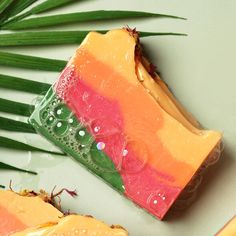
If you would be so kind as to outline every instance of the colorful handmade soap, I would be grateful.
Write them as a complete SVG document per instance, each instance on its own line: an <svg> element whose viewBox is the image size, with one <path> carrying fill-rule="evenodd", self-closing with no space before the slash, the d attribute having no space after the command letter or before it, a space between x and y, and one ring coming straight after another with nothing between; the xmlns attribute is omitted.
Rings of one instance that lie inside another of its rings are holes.
<svg viewBox="0 0 236 236"><path fill-rule="evenodd" d="M236 236L236 216L235 216L216 234L216 236Z"/></svg>
<svg viewBox="0 0 236 236"><path fill-rule="evenodd" d="M47 224L40 225L12 235L13 236L34 236L32 235L38 236L61 235L80 236L129 236L126 230L119 226L108 226L102 222L95 219L89 216L71 215L62 218L58 223L54 223L50 222Z"/></svg>
<svg viewBox="0 0 236 236"><path fill-rule="evenodd" d="M45 202L43 199L38 196L24 196L11 191L0 190L0 236L7 236L11 234L39 224L42 224L46 222L57 222L63 215L62 213L50 204Z"/></svg>
<svg viewBox="0 0 236 236"><path fill-rule="evenodd" d="M218 132L201 130L198 124L174 98L166 86L154 72L152 66L142 55L137 33L128 29L111 30L105 34L90 32L60 75L58 80L52 87L30 118L30 122L36 130L54 143L125 196L161 220L169 209L200 168L214 151L220 142L222 135Z"/></svg>

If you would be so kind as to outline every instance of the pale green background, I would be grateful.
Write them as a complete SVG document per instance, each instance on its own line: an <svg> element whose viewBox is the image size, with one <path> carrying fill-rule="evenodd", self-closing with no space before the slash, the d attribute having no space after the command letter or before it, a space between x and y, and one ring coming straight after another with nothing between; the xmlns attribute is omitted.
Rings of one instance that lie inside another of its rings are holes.
<svg viewBox="0 0 236 236"><path fill-rule="evenodd" d="M236 213L236 101L235 89L236 85L236 26L236 0L121 0L117 1L105 0L90 0L65 8L56 12L66 12L99 9L122 9L150 11L180 15L188 18L188 21L160 19L136 20L126 20L110 23L73 25L67 29L99 29L121 27L127 24L131 27L136 27L140 30L147 31L171 31L188 33L189 37L150 37L142 40L154 64L158 65L164 79L170 86L181 102L207 127L219 130L224 132L225 146L225 152L220 162L209 170L200 189L197 199L187 210L180 214L171 215L167 221L161 222L155 219L142 210L133 205L70 159L38 153L16 152L0 149L0 160L26 168L36 169L40 174L36 177L29 175L10 172L0 172L1 184L8 184L11 178L16 191L20 188L44 188L49 191L56 185L60 187L77 188L80 196L75 200L63 195L63 207L84 214L90 214L111 224L115 223L120 224L127 228L132 236L211 236L230 218ZM56 58L69 59L77 45L71 46L40 47L36 49L32 47L24 48L13 48L11 51ZM5 73L42 81L54 81L58 75L54 73L37 72L0 67L0 73ZM29 143L37 143L42 146L47 147L51 146L44 139L33 135L14 135L0 131L7 135ZM33 97L27 93L23 96L19 93L0 90L1 97L32 103Z"/></svg>

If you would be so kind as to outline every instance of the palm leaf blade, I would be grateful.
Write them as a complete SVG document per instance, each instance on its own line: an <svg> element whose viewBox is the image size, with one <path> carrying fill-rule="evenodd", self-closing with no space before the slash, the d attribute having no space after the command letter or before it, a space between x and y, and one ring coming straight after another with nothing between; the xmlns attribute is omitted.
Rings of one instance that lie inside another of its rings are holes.
<svg viewBox="0 0 236 236"><path fill-rule="evenodd" d="M21 12L25 9L31 5L38 0L16 0L18 1L14 1L13 5L12 3L11 9L8 11L8 15L9 17L14 16Z"/></svg>
<svg viewBox="0 0 236 236"><path fill-rule="evenodd" d="M20 33L4 34L0 35L0 46L24 46L35 45L33 46L40 45L48 45L69 44L80 44L86 36L90 31L44 31L42 32L26 32ZM186 35L181 33L166 32L168 33L162 32L139 32L140 36L140 37L155 36L172 35L177 36L181 36ZM101 33L103 33L107 32L104 30L97 31Z"/></svg>
<svg viewBox="0 0 236 236"><path fill-rule="evenodd" d="M3 88L21 91L37 94L40 94L45 92L49 89L51 85L46 83L39 82L25 79L11 76L2 74L0 74L0 87Z"/></svg>
<svg viewBox="0 0 236 236"><path fill-rule="evenodd" d="M46 16L33 18L6 24L1 28L6 29L12 29L16 30L23 29L29 29L33 28L53 26L72 23L85 22L91 21L112 20L120 19L139 18L152 18L156 17L161 18L165 17L166 18L185 19L177 16L163 14L146 12L134 11L122 11L102 10L98 10L96 11L80 12L65 14Z"/></svg>
<svg viewBox="0 0 236 236"><path fill-rule="evenodd" d="M31 9L31 12L34 14L36 14L48 11L65 5L71 3L78 1L79 0L56 0L58 1L52 0L46 0L46 1L38 5Z"/></svg>
<svg viewBox="0 0 236 236"><path fill-rule="evenodd" d="M52 0L47 0L34 7L28 11L15 17L11 19L7 22L5 23L15 22L25 18L26 17L34 14L38 14L44 12L52 10L70 3L76 2L78 0L56 0L58 1Z"/></svg>
<svg viewBox="0 0 236 236"><path fill-rule="evenodd" d="M4 52L0 51L0 65L22 68L38 70L49 71L60 71L65 67L66 63L65 61L61 60L54 59L50 59L39 57L31 56L27 55Z"/></svg>
<svg viewBox="0 0 236 236"><path fill-rule="evenodd" d="M39 148L23 143L6 137L0 136L0 147L12 149L16 150L27 151L36 151L43 152L51 154L60 155L64 155L62 156L66 155L63 153L50 151Z"/></svg>
<svg viewBox="0 0 236 236"><path fill-rule="evenodd" d="M4 130L17 132L32 133L36 133L35 129L29 124L24 122L18 121L11 119L3 117L0 116L0 129Z"/></svg>
<svg viewBox="0 0 236 236"><path fill-rule="evenodd" d="M16 15L25 9L32 4L38 0L16 0L18 1L13 1L12 4L10 4L4 13L0 21L1 22L3 22L8 19Z"/></svg>
<svg viewBox="0 0 236 236"><path fill-rule="evenodd" d="M33 110L34 110L34 106L32 105L18 102L5 99L1 98L0 99L0 111L3 112L19 115L24 116L30 116Z"/></svg>
<svg viewBox="0 0 236 236"><path fill-rule="evenodd" d="M19 33L1 34L0 37L0 46L18 46L39 45L47 45L66 44L74 44L72 43L78 44L82 42L82 41L88 33L90 31L47 31L45 32L27 32Z"/></svg>
<svg viewBox="0 0 236 236"><path fill-rule="evenodd" d="M14 1L12 0L2 0L0 3L0 15L3 11L4 13L4 10Z"/></svg>
<svg viewBox="0 0 236 236"><path fill-rule="evenodd" d="M0 169L3 170L11 170L16 171L23 172L35 175L37 175L37 172L29 170L27 170L15 167L11 165L1 162L0 163ZM4 188L4 186L0 185L0 187Z"/></svg>
<svg viewBox="0 0 236 236"><path fill-rule="evenodd" d="M140 31L139 34L140 37L144 37L155 36L186 36L188 35L184 33L168 32L144 32Z"/></svg>

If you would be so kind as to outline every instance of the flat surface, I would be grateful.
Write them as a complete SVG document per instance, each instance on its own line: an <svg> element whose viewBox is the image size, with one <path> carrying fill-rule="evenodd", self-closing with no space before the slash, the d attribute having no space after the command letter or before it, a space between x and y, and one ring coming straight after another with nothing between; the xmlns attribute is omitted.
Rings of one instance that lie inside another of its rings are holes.
<svg viewBox="0 0 236 236"><path fill-rule="evenodd" d="M39 153L15 152L3 149L0 150L0 160L26 168L37 170L40 174L38 176L0 171L0 182L7 185L12 178L14 189L27 188L39 189L43 188L49 191L56 185L60 188L65 187L78 190L79 195L77 199L72 199L64 194L62 198L64 209L69 209L75 212L92 215L111 224L121 224L129 230L131 236L200 236L212 236L236 213L236 124L236 95L235 91L236 83L235 73L236 37L235 27L236 17L236 0L197 0L128 0L113 1L105 0L87 0L56 11L61 12L83 11L98 9L122 9L150 11L180 15L188 18L188 21L164 19L127 20L105 23L75 24L67 29L101 29L122 27L126 25L145 31L172 31L189 33L188 37L175 37L167 36L146 38L142 40L146 50L153 63L157 65L162 77L170 86L178 98L199 120L204 126L224 132L225 149L222 158L218 164L209 169L198 192L198 196L193 204L183 212L170 214L166 221L160 222L125 199L74 161L66 157L60 157ZM66 46L15 48L8 48L9 51L62 59L68 59L77 46ZM0 67L0 72L36 80L52 82L57 78L57 73L40 72ZM5 135L30 143L35 143L43 147L54 148L46 141L37 135L15 134L0 131L0 135ZM0 90L1 97L32 103L36 102L33 95ZM22 116L16 119L23 120Z"/></svg>

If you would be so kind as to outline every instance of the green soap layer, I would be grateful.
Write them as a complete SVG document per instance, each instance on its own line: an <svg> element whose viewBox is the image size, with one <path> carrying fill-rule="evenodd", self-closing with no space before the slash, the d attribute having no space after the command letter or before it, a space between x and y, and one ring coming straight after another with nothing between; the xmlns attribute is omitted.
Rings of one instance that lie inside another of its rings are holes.
<svg viewBox="0 0 236 236"><path fill-rule="evenodd" d="M86 127L82 125L69 109L54 92L51 87L48 92L40 104L35 109L29 120L37 132L41 134L58 146L63 151L71 156L82 164L89 170L104 180L114 188L120 192L124 192L123 183L120 175L117 171L111 159L102 151L97 149L97 144L92 135L88 132Z"/></svg>

